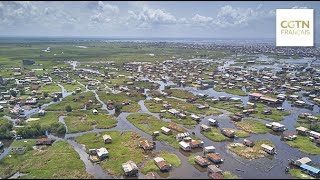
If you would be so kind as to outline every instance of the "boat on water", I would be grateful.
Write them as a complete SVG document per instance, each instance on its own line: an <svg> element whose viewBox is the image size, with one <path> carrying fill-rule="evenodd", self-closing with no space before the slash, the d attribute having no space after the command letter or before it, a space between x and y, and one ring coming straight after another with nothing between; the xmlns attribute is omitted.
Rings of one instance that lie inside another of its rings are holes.
<svg viewBox="0 0 320 180"><path fill-rule="evenodd" d="M0 147L1 149L4 145L2 141L0 141Z"/></svg>

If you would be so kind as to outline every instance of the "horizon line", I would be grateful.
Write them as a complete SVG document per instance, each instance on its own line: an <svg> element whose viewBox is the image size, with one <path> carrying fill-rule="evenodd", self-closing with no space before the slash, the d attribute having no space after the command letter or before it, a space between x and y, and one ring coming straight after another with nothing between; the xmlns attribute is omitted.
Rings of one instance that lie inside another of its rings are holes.
<svg viewBox="0 0 320 180"><path fill-rule="evenodd" d="M137 36L133 37L127 36L112 36L108 37L104 36L31 36L9 35L0 35L0 38L92 38L111 39L153 39L227 39L234 40L238 39L245 40L252 40L271 39L275 40L274 38L264 37L260 38L254 37L239 37L235 38L227 37L145 37Z"/></svg>

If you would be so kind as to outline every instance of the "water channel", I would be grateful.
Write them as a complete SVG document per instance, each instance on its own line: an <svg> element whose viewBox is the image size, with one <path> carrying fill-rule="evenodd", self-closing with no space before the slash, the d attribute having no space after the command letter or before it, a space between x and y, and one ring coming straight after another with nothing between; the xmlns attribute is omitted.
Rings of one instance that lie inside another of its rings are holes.
<svg viewBox="0 0 320 180"><path fill-rule="evenodd" d="M284 142L280 140L280 136L276 134L253 134L247 139L254 140L258 140L264 138L271 140L276 147L278 153L272 157L261 158L254 160L248 160L240 157L229 151L226 146L231 142L214 142L208 139L200 133L200 124L207 124L207 118L214 118L218 120L220 124L220 128L235 128L234 124L230 120L227 115L231 112L224 110L219 110L224 113L222 115L205 116L199 124L193 130L188 130L190 134L195 131L196 136L203 140L206 146L213 145L224 161L219 167L225 171L230 171L241 178L268 178L272 179L279 178L292 178L292 176L285 173L285 169L288 164L288 159L296 159L302 157L309 157L315 162L320 162L320 156L304 154L297 149L289 146ZM93 164L88 160L88 156L83 146L74 141L73 139L84 134L92 132L98 133L106 131L134 131L149 139L153 139L150 135L145 133L137 128L127 120L127 116L134 113L123 112L116 116L118 123L116 127L109 129L94 129L90 131L70 134L67 133L62 139L66 140L75 150L79 155L81 160L84 162L87 172L97 178L124 178L122 177L112 177L97 164ZM174 169L168 173L157 173L157 177L168 178L193 178L208 179L206 169L191 165L187 161L189 155L181 150L175 149L168 145L156 140L156 151L162 150L174 153L181 159L182 165ZM286 110L290 110L292 114L284 117L284 121L279 122L288 128L288 132L295 132L295 128L296 120L299 114L303 112L308 112L319 113L319 107L315 105L312 110L301 108L294 108L289 101L285 101L281 106ZM245 105L248 101L248 96L239 96L222 92L217 92L212 89L204 90L200 90L194 87L178 87L178 89L182 89L190 91L195 95L200 94L205 94L211 97L225 96L232 97L239 97ZM144 99L138 102L141 108L140 113L146 113L159 118L159 114L150 112L144 105ZM91 91L95 93L96 98L102 105L102 110L107 110L110 114L114 114L114 110L108 110L106 105L99 97L96 91ZM1 159L10 152L10 146L11 142L4 141L5 145L4 152L0 156ZM165 83L161 81L152 81L160 85L158 91L162 91L166 85L172 85L172 82ZM66 91L61 84L63 94L63 98L71 94ZM29 116L38 112L39 108L27 112ZM64 121L64 116L60 116L58 121L63 123L67 127ZM78 62L70 62L75 71ZM234 142L243 142L243 138L231 140ZM51 102L42 106L41 109L55 102ZM117 93L113 89L106 86L113 93ZM265 123L269 122L256 118L255 119ZM223 66L227 67L233 62L229 62ZM62 138L51 135L49 136L56 139ZM195 153L203 156L202 151ZM144 177L140 172L138 178ZM240 168L242 171L235 170ZM10 118L11 122L15 120ZM147 99L151 99L148 95Z"/></svg>

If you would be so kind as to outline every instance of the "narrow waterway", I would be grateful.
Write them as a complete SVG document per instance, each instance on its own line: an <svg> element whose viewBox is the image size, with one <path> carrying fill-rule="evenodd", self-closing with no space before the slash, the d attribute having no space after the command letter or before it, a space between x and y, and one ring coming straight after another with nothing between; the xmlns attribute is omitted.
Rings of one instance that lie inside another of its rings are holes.
<svg viewBox="0 0 320 180"><path fill-rule="evenodd" d="M289 146L284 142L280 140L280 135L275 133L261 134L252 134L248 139L257 141L263 138L269 139L276 147L277 151L276 155L254 160L248 160L240 157L231 152L227 149L227 145L231 142L237 142L242 143L244 138L233 139L226 142L213 142L200 133L200 124L208 124L208 118L213 118L219 120L219 128L236 128L228 116L230 112L216 108L212 108L220 111L224 114L218 115L204 116L194 129L188 130L190 134L193 132L208 146L213 145L224 161L219 167L225 171L230 171L241 178L263 178L267 177L271 179L280 178L292 178L292 176L284 172L288 163L288 159L296 159L302 157L309 157L315 162L320 162L320 156L304 154L297 149ZM127 116L134 113L123 112L116 116L118 122L116 127L109 129L94 129L90 131L69 134L67 126L64 121L64 116L59 116L59 121L65 125L67 132L63 138L59 137L49 136L58 139L66 140L75 150L79 155L81 160L84 162L87 172L97 178L122 178L111 176L97 164L92 164L88 159L88 155L84 147L73 140L76 137L89 133L98 133L108 131L118 131L122 132L129 131L134 131L151 140L155 140L156 144L156 151L162 150L174 153L181 159L182 165L168 173L162 173L158 172L158 175L163 178L171 178L175 177L182 178L191 178L208 179L206 169L191 165L187 162L189 154L177 149L175 149L170 146L155 139L150 135L142 131L137 128L127 120ZM285 117L280 123L285 125L289 132L295 132L295 126L298 115L303 112L319 113L319 106L314 106L312 110L303 108L299 108L293 107L289 101L284 101L282 107L286 110L290 110L291 114ZM178 87L177 89L187 90L195 95L204 94L216 98L220 96L235 97L239 97L245 105L249 100L247 96L239 96L223 92L218 92L212 89L204 90L200 90L194 87ZM145 100L140 100L138 103L141 109L138 113L146 113L160 119L159 113L151 113L144 104ZM102 110L106 110L111 114L115 114L114 110L108 110L106 105L99 97L95 90L92 90L96 98L102 105ZM165 83L161 81L151 81L149 82L154 82L160 85L157 91L161 92L166 85L176 85L171 81ZM1 159L10 152L10 146L6 145L4 151L0 156ZM63 94L63 99L70 94L60 84ZM231 61L227 61L220 69L222 70L235 62ZM34 109L27 112L29 116L38 112L39 109ZM115 94L117 93L113 88L109 88L106 84L105 88ZM73 69L76 70L77 62L71 62ZM251 118L266 123L270 122L256 118ZM201 150L195 153L203 156L203 151ZM42 106L41 109L46 108L44 107L55 102L51 102ZM6 115L6 118L15 123L15 121ZM89 91L88 87L78 82L82 86L86 87L86 91ZM144 177L140 172L138 178ZM235 170L240 168L243 172ZM147 100L151 97L147 95ZM184 101L184 99L175 98Z"/></svg>

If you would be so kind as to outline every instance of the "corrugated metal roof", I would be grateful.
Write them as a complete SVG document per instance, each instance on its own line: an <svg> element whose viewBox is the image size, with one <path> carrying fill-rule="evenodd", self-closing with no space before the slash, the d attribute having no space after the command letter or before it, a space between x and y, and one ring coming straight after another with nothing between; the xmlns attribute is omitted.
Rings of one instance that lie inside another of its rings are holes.
<svg viewBox="0 0 320 180"><path fill-rule="evenodd" d="M307 170L312 172L313 173L317 174L320 173L320 170L307 164L302 164L300 167Z"/></svg>

